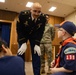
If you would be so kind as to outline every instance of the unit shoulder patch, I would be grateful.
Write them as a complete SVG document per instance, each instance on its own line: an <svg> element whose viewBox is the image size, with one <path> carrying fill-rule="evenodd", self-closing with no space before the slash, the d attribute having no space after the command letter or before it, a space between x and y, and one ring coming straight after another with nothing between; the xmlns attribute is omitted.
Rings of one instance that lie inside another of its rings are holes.
<svg viewBox="0 0 76 75"><path fill-rule="evenodd" d="M68 47L70 48L65 49L64 53L67 54L71 54L76 53L76 48L72 47Z"/></svg>

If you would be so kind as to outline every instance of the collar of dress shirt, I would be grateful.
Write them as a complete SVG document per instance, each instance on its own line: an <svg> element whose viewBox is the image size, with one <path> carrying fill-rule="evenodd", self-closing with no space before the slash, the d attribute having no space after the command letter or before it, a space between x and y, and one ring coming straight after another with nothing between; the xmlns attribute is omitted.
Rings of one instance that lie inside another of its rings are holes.
<svg viewBox="0 0 76 75"><path fill-rule="evenodd" d="M31 14L32 20L33 22L34 18ZM36 23L37 19L36 17L35 21Z"/></svg>

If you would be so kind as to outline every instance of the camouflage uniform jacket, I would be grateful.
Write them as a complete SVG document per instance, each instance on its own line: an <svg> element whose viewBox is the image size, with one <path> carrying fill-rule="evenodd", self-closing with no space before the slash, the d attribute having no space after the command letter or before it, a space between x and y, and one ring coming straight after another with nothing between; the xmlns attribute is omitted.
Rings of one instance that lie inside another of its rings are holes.
<svg viewBox="0 0 76 75"><path fill-rule="evenodd" d="M55 30L53 26L54 25L48 24L46 24L45 29L43 36L42 40L41 38L41 43L47 44L45 43L51 43L55 37Z"/></svg>

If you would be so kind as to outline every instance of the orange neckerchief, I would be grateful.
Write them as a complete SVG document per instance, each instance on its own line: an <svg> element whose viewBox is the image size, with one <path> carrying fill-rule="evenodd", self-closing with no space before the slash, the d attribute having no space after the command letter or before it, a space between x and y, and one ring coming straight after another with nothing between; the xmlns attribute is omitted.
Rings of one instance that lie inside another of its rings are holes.
<svg viewBox="0 0 76 75"><path fill-rule="evenodd" d="M62 49L61 50L62 46L64 46L69 43L72 42L70 43L76 44L76 38L69 38L65 40L64 40L60 46L59 49L57 56L58 54L58 56L55 60L55 67L59 67L60 58L60 54Z"/></svg>
<svg viewBox="0 0 76 75"><path fill-rule="evenodd" d="M71 43L76 44L76 38L69 38L65 40L64 40L62 44L62 46L63 46L71 42Z"/></svg>

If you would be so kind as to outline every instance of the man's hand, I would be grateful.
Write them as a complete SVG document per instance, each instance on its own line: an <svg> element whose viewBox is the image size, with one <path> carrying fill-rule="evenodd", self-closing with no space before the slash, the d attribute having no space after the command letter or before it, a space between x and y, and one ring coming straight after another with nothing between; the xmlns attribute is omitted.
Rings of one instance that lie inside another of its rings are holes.
<svg viewBox="0 0 76 75"><path fill-rule="evenodd" d="M50 70L52 74L57 72L57 69L59 68L57 68L53 67L55 68L50 68Z"/></svg>
<svg viewBox="0 0 76 75"><path fill-rule="evenodd" d="M26 51L27 47L26 43L23 43L19 49L18 52L19 55L21 55Z"/></svg>
<svg viewBox="0 0 76 75"><path fill-rule="evenodd" d="M34 50L34 54L36 54L36 51L39 57L41 55L41 51L39 46L37 45L35 45Z"/></svg>
<svg viewBox="0 0 76 75"><path fill-rule="evenodd" d="M51 63L51 64L52 69L55 65L55 61L54 59Z"/></svg>

